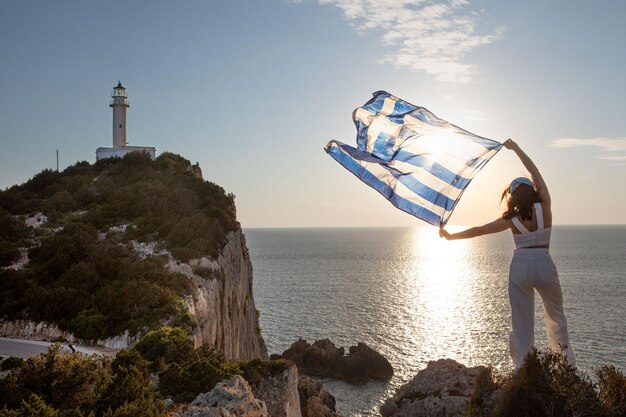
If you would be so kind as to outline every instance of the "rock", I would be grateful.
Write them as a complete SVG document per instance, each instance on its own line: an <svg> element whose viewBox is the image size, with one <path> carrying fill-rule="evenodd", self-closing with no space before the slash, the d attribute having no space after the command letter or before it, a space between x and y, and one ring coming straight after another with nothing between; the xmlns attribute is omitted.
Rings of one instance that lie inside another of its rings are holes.
<svg viewBox="0 0 626 417"><path fill-rule="evenodd" d="M211 269L214 275L212 279L201 278L193 274L191 265L182 263L175 265L169 262L168 267L170 271L181 272L190 277L195 288L193 294L185 298L184 302L190 314L197 324L193 331L194 340L196 347L205 344L214 346L224 353L225 357L229 360L251 359L257 357L267 358L267 350L259 329L258 317L253 294L253 277L252 266L242 231L239 229L227 234L227 241L216 260L205 258L189 261L196 266Z"/></svg>
<svg viewBox="0 0 626 417"><path fill-rule="evenodd" d="M265 403L255 398L249 385L241 376L237 375L228 380L217 384L214 389L209 392L198 395L186 410L181 413L172 413L172 417L229 417L233 416L244 417L271 417L266 408Z"/></svg>
<svg viewBox="0 0 626 417"><path fill-rule="evenodd" d="M34 340L65 340L72 342L76 340L71 333L60 330L56 324L41 322L38 323L33 321L21 320L10 321L6 320L0 320L0 337L4 337Z"/></svg>
<svg viewBox="0 0 626 417"><path fill-rule="evenodd" d="M364 343L358 343L358 345L349 348L349 354L345 357L341 358L339 371L344 375L344 379L361 381L369 379L384 380L390 378L393 374L393 368L387 359Z"/></svg>
<svg viewBox="0 0 626 417"><path fill-rule="evenodd" d="M273 366L277 367L281 364L258 360L255 362L263 364L266 368L264 373L262 369L250 369L250 365L244 371L247 379L251 386L254 396L265 403L269 414L273 417L301 417L300 404L300 399L298 389L298 370L294 363L290 361L281 361L285 367L283 371L274 375L268 374L267 368Z"/></svg>
<svg viewBox="0 0 626 417"><path fill-rule="evenodd" d="M364 343L349 348L349 353L346 357L344 348L338 348L328 339L318 340L311 345L303 339L299 339L279 357L294 361L301 373L312 375L342 379L353 382L365 381L373 379L382 380L390 378L393 374L393 368L387 359Z"/></svg>
<svg viewBox="0 0 626 417"><path fill-rule="evenodd" d="M464 415L468 405L470 396L474 393L477 383L477 378L486 368L482 366L468 368L451 359L442 359L429 362L426 368L420 371L413 380L399 388L393 397L387 400L380 409L381 415L385 417L397 416L408 417L418 416L441 417L455 417Z"/></svg>
<svg viewBox="0 0 626 417"><path fill-rule="evenodd" d="M298 379L298 389L300 400L302 417L341 417L340 414L336 413L335 404L335 398L323 388L322 382L313 380L307 377L303 376Z"/></svg>
<svg viewBox="0 0 626 417"><path fill-rule="evenodd" d="M166 398L163 402L166 408L167 409L169 410L173 408L175 404L174 400L171 398Z"/></svg>
<svg viewBox="0 0 626 417"><path fill-rule="evenodd" d="M385 401L385 402L380 408L380 413L382 417L389 417L393 415L398 413L400 410L394 401L390 399L389 399Z"/></svg>

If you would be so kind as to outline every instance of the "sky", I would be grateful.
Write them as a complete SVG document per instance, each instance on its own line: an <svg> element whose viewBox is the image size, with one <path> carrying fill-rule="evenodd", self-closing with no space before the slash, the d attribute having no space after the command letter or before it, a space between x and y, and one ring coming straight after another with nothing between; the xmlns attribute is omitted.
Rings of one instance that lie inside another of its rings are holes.
<svg viewBox="0 0 626 417"><path fill-rule="evenodd" d="M129 145L156 146L157 152L172 151L200 164L204 177L236 195L238 218L243 227L293 227L420 226L427 224L397 209L326 155L322 148L331 138L355 145L356 131L350 114L377 90L386 90L476 134L499 141L514 138L536 163L551 190L554 224L626 224L626 48L622 45L626 36L626 2L616 1L378 0L358 0L106 1L0 1L0 189L24 182L42 169L56 166L55 151L59 150L61 169L83 159L94 163L96 147L112 145L112 112L108 106L112 87L120 80L127 89L130 104L127 127ZM471 182L448 224L478 225L496 219L501 213L500 195L511 179L527 173L517 158L505 148Z"/></svg>

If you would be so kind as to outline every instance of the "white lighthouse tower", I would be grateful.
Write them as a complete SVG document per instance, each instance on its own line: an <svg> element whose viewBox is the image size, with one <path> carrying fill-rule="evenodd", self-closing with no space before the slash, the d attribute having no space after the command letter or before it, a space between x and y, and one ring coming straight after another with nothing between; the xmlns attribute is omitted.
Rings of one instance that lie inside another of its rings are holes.
<svg viewBox="0 0 626 417"><path fill-rule="evenodd" d="M126 132L127 110L129 106L126 88L122 86L121 82L118 82L117 86L113 87L112 98L109 105L113 110L113 148L103 147L99 147L96 151L96 160L114 157L122 157L128 153L137 151L146 152L154 159L157 151L154 147L134 146L127 146Z"/></svg>
<svg viewBox="0 0 626 417"><path fill-rule="evenodd" d="M112 99L110 105L113 110L113 148L126 147L126 111L129 106L126 90L119 81L118 85L114 87L112 94Z"/></svg>

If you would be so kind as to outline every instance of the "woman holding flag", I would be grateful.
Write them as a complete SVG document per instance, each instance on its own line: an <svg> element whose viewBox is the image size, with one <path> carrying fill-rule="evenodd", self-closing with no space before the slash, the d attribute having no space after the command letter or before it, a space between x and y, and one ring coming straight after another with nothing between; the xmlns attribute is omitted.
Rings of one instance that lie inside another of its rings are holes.
<svg viewBox="0 0 626 417"><path fill-rule="evenodd" d="M440 228L440 236L449 240L466 239L511 229L516 246L510 267L508 288L512 315L512 331L510 335L510 353L517 370L522 364L525 356L532 350L534 343L534 289L538 292L542 299L544 307L544 318L547 330L549 346L553 350L562 352L570 365L575 366L575 357L569 341L566 318L564 314L562 293L557 270L549 252L552 218L550 193L537 167L513 140L509 139L503 143L504 147L515 152L531 175L532 180L522 177L514 179L502 194L502 199L508 196L506 209L500 218L485 225L468 229L458 233L449 233L444 229Z"/></svg>

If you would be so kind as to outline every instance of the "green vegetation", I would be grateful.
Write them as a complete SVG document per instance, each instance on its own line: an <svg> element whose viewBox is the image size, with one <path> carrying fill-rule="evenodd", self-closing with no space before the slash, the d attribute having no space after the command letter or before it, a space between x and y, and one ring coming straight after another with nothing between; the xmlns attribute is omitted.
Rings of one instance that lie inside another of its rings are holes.
<svg viewBox="0 0 626 417"><path fill-rule="evenodd" d="M611 366L602 366L595 371L599 381L595 385L586 374L569 366L563 355L554 352L542 353L535 350L526 356L524 363L518 371L498 380L494 378L490 368L479 377L476 391L470 402L467 416L522 417L540 417L544 416L559 417L574 416L613 417L626 415L626 378L622 372Z"/></svg>
<svg viewBox="0 0 626 417"><path fill-rule="evenodd" d="M217 383L236 374L242 374L254 383L265 377L278 374L286 368L287 361L267 361L258 359L242 362L228 362L220 352L209 346L194 348L187 330L180 328L164 327L158 330L147 333L134 348L120 351L114 360L104 356L62 353L59 344L52 345L46 353L32 357L10 371L6 377L0 379L0 417L31 415L63 417L76 416L112 417L135 416L157 417L165 415L163 398L171 398L178 402L189 402L201 393L210 391Z"/></svg>
<svg viewBox="0 0 626 417"><path fill-rule="evenodd" d="M181 328L164 327L157 330L146 333L135 347L135 349L143 358L156 366L153 370L157 371L162 369L166 364L186 362L193 350L193 344L190 338L189 332Z"/></svg>
<svg viewBox="0 0 626 417"><path fill-rule="evenodd" d="M60 345L56 344L51 346L46 353L29 358L21 367L13 369L6 377L0 380L0 417L21 416L79 417L86 416L124 416L128 415L156 417L165 415L164 406L150 386L150 378L145 368L139 368L131 363L117 364L108 357L95 355L87 356L80 354L62 354ZM130 409L136 412L129 414Z"/></svg>
<svg viewBox="0 0 626 417"><path fill-rule="evenodd" d="M182 275L167 272L164 266L166 259L162 256L140 257L133 249L132 241L160 243L181 261L204 256L216 257L229 232L239 228L234 215L234 196L226 194L221 187L193 176L189 161L177 155L165 153L154 161L142 153L132 153L121 159L105 159L92 165L82 161L61 172L44 170L24 184L0 191L0 267L10 265L20 257L20 248L29 248L29 262L26 269L0 269L0 318L51 322L83 339L107 338L129 330L132 335L142 328L154 328L165 319L173 317L176 325L192 327L194 323L182 308L181 297L191 291L189 279ZM37 229L27 227L19 216L33 215L40 211L48 217L48 223ZM212 277L211 270L196 271L208 279ZM127 224L125 233L110 228Z"/></svg>
<svg viewBox="0 0 626 417"><path fill-rule="evenodd" d="M13 216L6 210L0 207L0 267L4 267L9 265L18 259L20 255L19 247L25 245L24 241L28 235L28 227L21 221Z"/></svg>
<svg viewBox="0 0 626 417"><path fill-rule="evenodd" d="M256 358L248 361L241 361L238 365L244 378L248 381L251 386L254 387L263 380L272 377L280 375L293 363L287 360L282 359L269 361L260 358Z"/></svg>
<svg viewBox="0 0 626 417"><path fill-rule="evenodd" d="M221 381L241 372L237 363L228 363L220 352L209 346L194 347L186 330L178 328L165 327L158 330L147 333L135 347L135 349L147 363L147 367L159 375L159 388L162 394L170 397L179 402L188 402L192 400L200 393L210 391L215 384Z"/></svg>
<svg viewBox="0 0 626 417"><path fill-rule="evenodd" d="M9 357L1 361L0 366L0 371L5 371L21 367L24 363L24 359L17 357Z"/></svg>

